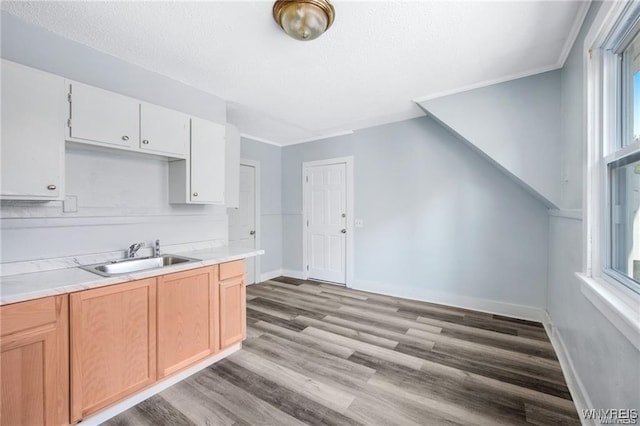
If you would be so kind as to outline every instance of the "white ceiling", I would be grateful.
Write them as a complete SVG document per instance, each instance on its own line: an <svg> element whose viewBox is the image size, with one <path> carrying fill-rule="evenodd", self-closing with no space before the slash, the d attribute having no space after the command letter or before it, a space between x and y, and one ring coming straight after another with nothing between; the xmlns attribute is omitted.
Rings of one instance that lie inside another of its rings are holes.
<svg viewBox="0 0 640 426"><path fill-rule="evenodd" d="M428 98L562 67L589 4L583 1L366 1L333 1L337 19L327 33L314 41L300 42L286 36L271 17L272 1L160 2L2 2L2 9L26 21L65 37L219 96L229 102L228 119L239 127L243 134L281 145L285 145L349 132L356 129L424 115L412 100Z"/></svg>

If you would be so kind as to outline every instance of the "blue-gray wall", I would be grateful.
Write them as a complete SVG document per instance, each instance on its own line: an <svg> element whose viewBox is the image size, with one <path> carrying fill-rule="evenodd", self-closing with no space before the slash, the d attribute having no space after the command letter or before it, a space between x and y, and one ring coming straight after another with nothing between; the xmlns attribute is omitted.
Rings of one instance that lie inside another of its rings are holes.
<svg viewBox="0 0 640 426"><path fill-rule="evenodd" d="M260 192L261 247L266 251L260 260L260 274L279 273L282 267L282 179L282 148L242 137L241 142L241 158L260 162ZM258 276L255 281L260 281Z"/></svg>
<svg viewBox="0 0 640 426"><path fill-rule="evenodd" d="M434 294L454 295L543 308L546 304L548 211L542 203L432 119L424 117L357 131L353 134L314 142L284 147L282 156L283 266L285 270L302 271L302 162L346 156L354 156L355 192L355 218L364 219L364 228L355 228L355 286L362 289L389 293L401 296L430 299Z"/></svg>
<svg viewBox="0 0 640 426"><path fill-rule="evenodd" d="M583 270L582 259L584 248L582 220L573 217L551 216L549 231L549 275L547 309L554 325L554 329L565 347L586 398L587 408L640 408L640 351L601 314L582 293L580 289L581 284L574 274ZM562 89L562 136L563 168L562 191L563 205L570 209L582 209L583 166L585 162L586 126L584 115L586 102L585 89L586 71L583 66L584 39L600 6L596 1L591 7L578 37L562 71L561 77Z"/></svg>
<svg viewBox="0 0 640 426"><path fill-rule="evenodd" d="M422 108L452 130L473 147L481 152L550 207L560 208L561 192L558 182L560 178L561 161L560 150L560 132L561 86L560 71L555 70L425 101L419 102Z"/></svg>
<svg viewBox="0 0 640 426"><path fill-rule="evenodd" d="M217 206L173 205L168 204L168 163L154 158L102 151L90 151L68 147L66 158L66 193L77 197L78 213L63 213L61 202L38 203L3 201L0 206L2 241L2 262L8 262L122 250L135 241L152 241L159 237L165 245L217 239L222 245L228 240L227 217L225 208ZM1 12L1 54L3 58L65 77L221 123L226 122L226 103L222 99L179 82L144 69L24 22L9 14Z"/></svg>

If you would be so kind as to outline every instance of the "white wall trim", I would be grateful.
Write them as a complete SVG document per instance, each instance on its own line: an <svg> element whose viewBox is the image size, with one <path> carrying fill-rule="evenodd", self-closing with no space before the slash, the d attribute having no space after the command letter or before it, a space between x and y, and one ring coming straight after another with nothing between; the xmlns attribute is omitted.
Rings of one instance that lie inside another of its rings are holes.
<svg viewBox="0 0 640 426"><path fill-rule="evenodd" d="M259 283L273 279L284 275L282 269L278 269L276 270L270 271L263 273L260 274L258 283Z"/></svg>
<svg viewBox="0 0 640 426"><path fill-rule="evenodd" d="M552 64L536 69L506 76L495 79L484 81L453 89L413 98L412 101L418 104L427 101L464 92L494 85L542 73L556 70L561 67L557 64Z"/></svg>
<svg viewBox="0 0 640 426"><path fill-rule="evenodd" d="M549 209L548 212L549 216L577 220L581 222L583 218L582 209L571 210L567 210Z"/></svg>
<svg viewBox="0 0 640 426"><path fill-rule="evenodd" d="M304 277L304 273L301 271L285 269L280 270L282 271L281 275L287 277L299 279L305 279Z"/></svg>
<svg viewBox="0 0 640 426"><path fill-rule="evenodd" d="M261 169L260 162L258 161L241 158L240 165L243 166L253 167L255 169L254 174L255 182L255 198L254 202L255 206L255 217L254 221L255 225L255 249L260 249L261 247L261 192ZM254 259L254 275L256 282L259 282L261 267L260 257L256 256Z"/></svg>
<svg viewBox="0 0 640 426"><path fill-rule="evenodd" d="M99 425L111 418L121 413L143 401L156 394L185 379L190 376L241 349L242 345L239 343L207 359L160 382L94 415L83 419L80 423L84 426L88 426Z"/></svg>
<svg viewBox="0 0 640 426"><path fill-rule="evenodd" d="M544 308L523 305L507 302L485 299L472 296L467 296L450 293L433 291L425 288L407 287L386 283L363 280L356 280L353 288L359 290L392 296L462 308L483 312L516 318L540 322L546 321L548 317Z"/></svg>
<svg viewBox="0 0 640 426"><path fill-rule="evenodd" d="M240 136L243 138L252 140L258 142L264 143L275 146L282 147L282 144L266 139L251 135L244 133L240 133Z"/></svg>
<svg viewBox="0 0 640 426"><path fill-rule="evenodd" d="M565 41L565 44L561 52L558 62L557 61L558 68L564 67L565 62L568 57L575 42L588 12L589 8L591 4L591 0L587 0L582 2L574 20L571 30Z"/></svg>
<svg viewBox="0 0 640 426"><path fill-rule="evenodd" d="M575 405L582 425L587 426L595 425L594 419L585 419L582 415L583 410L595 408L592 403L584 385L579 376L559 330L555 326L546 312L546 320L542 322L560 363L561 369Z"/></svg>
<svg viewBox="0 0 640 426"><path fill-rule="evenodd" d="M302 224L303 248L303 262L302 267L303 275L302 279L308 279L308 273L306 267L308 263L307 230L306 224L307 216L307 194L305 182L305 177L307 174L307 169L311 167L322 166L337 164L346 164L346 230L346 287L352 287L354 282L355 275L354 270L355 259L354 238L355 223L354 222L354 156L343 157L321 160L305 162L302 163L302 168L303 212Z"/></svg>

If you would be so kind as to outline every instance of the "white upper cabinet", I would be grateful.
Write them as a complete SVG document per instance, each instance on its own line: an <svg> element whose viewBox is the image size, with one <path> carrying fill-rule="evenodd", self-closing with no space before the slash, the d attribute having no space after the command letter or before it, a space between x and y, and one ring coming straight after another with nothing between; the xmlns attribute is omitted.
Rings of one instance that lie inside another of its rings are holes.
<svg viewBox="0 0 640 426"><path fill-rule="evenodd" d="M71 109L69 127L69 135L71 139L101 143L133 148L137 148L139 144L139 111L140 103L136 100L125 96L79 83L73 82L70 86L70 97Z"/></svg>
<svg viewBox="0 0 640 426"><path fill-rule="evenodd" d="M189 139L189 116L179 112L143 102L139 100L77 82L70 82L69 87L70 114L68 140L74 142L106 146L165 156L173 158L186 158Z"/></svg>
<svg viewBox="0 0 640 426"><path fill-rule="evenodd" d="M1 88L2 114L1 147L0 152L1 176L0 199L32 200L59 200L64 198L64 132L66 116L64 107L65 87L63 78L31 68L2 60L2 77Z"/></svg>
<svg viewBox="0 0 640 426"><path fill-rule="evenodd" d="M191 189L190 200L192 203L225 204L225 144L225 126L200 119L191 118L191 146L190 169Z"/></svg>
<svg viewBox="0 0 640 426"><path fill-rule="evenodd" d="M189 140L189 116L178 112L150 104L142 103L140 106L140 147L142 150L183 157L187 151Z"/></svg>
<svg viewBox="0 0 640 426"><path fill-rule="evenodd" d="M225 205L229 208L239 208L239 186L240 164L240 134L237 128L234 126L226 124L226 159L225 198Z"/></svg>
<svg viewBox="0 0 640 426"><path fill-rule="evenodd" d="M170 203L179 204L225 204L225 199L226 149L225 126L198 118L191 118L190 155L188 159L169 162L169 195Z"/></svg>

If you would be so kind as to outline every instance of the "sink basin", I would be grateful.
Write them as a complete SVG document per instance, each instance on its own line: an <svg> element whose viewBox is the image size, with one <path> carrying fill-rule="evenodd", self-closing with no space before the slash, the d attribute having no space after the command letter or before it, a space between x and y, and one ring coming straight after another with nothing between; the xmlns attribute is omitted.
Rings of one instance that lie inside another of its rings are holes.
<svg viewBox="0 0 640 426"><path fill-rule="evenodd" d="M115 261L84 266L80 266L80 268L99 275L107 277L146 270L162 268L166 266L196 262L200 260L192 258L167 254L159 257L136 258L119 260Z"/></svg>

